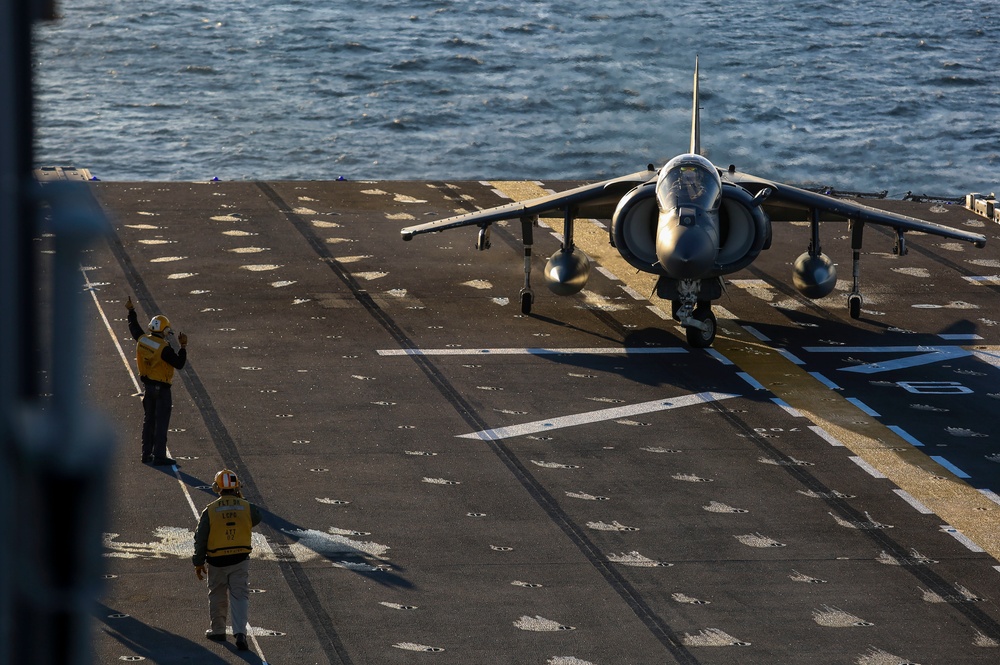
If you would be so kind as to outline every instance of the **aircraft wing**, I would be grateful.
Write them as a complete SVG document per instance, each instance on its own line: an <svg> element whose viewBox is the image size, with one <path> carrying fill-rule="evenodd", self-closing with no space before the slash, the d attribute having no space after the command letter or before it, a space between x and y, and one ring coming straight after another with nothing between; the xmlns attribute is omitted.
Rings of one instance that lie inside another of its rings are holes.
<svg viewBox="0 0 1000 665"><path fill-rule="evenodd" d="M499 221L524 217L543 216L547 213L562 212L572 208L575 217L610 219L619 201L625 193L655 177L656 171L644 170L632 174L583 186L537 198L463 214L427 223L403 228L401 232L403 240L410 240L416 235L472 225L483 226Z"/></svg>
<svg viewBox="0 0 1000 665"><path fill-rule="evenodd" d="M821 221L854 219L903 231L917 231L972 243L979 248L985 246L986 239L984 235L961 230L896 213L881 210L852 201L839 199L743 173L720 170L723 180L739 185L755 195L764 188L770 188L772 192L761 206L773 221L808 221L808 211L814 209L819 211Z"/></svg>

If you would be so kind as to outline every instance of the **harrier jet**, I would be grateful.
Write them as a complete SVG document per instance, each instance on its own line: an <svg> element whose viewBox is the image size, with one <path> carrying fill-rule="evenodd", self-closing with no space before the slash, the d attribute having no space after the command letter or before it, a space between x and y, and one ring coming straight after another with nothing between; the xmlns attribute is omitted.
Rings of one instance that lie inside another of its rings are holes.
<svg viewBox="0 0 1000 665"><path fill-rule="evenodd" d="M887 227L895 233L895 254L906 254L905 232L916 231L985 246L985 236L835 198L737 171L733 165L721 170L701 154L697 58L694 76L690 152L673 158L656 171L651 164L646 170L533 199L472 212L401 229L402 239L463 226L479 226L477 249L488 249L490 225L501 220L520 219L524 246L525 282L520 294L522 313L529 314L534 297L530 284L532 235L538 217L561 213L564 223L562 247L547 260L544 275L547 286L558 295L574 295L586 285L591 260L573 244L574 221L578 218L610 218L610 242L627 262L641 271L657 275L656 295L672 302L672 315L685 329L688 343L694 347L710 347L716 336L716 319L710 304L722 296L724 276L746 268L772 243L772 220L803 220L811 224L811 239L807 250L795 260L792 277L793 284L802 295L814 299L826 297L836 286L836 266L820 249L820 221L837 220L848 222L853 253L853 288L848 297L849 313L854 320L860 317L862 301L858 280L863 231L867 223Z"/></svg>

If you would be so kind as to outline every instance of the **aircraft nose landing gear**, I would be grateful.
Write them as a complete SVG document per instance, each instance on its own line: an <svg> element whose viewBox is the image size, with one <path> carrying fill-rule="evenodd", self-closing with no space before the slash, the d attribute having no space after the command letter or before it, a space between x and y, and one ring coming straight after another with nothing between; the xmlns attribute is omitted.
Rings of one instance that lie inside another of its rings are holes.
<svg viewBox="0 0 1000 665"><path fill-rule="evenodd" d="M716 336L717 320L709 305L700 303L693 313L691 317L686 323L682 322L684 326L688 344L694 348L707 348L711 346Z"/></svg>
<svg viewBox="0 0 1000 665"><path fill-rule="evenodd" d="M679 299L673 302L674 316L684 328L688 344L694 348L707 348L711 346L716 336L717 320L711 309L711 301L697 299L702 285L699 280L681 280L678 284L677 292Z"/></svg>

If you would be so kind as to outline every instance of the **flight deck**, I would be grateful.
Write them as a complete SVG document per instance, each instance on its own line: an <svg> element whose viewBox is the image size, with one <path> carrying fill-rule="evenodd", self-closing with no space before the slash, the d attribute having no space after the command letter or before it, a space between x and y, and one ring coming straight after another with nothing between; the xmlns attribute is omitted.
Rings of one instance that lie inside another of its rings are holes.
<svg viewBox="0 0 1000 665"><path fill-rule="evenodd" d="M822 248L838 265L838 289L820 301L805 300L791 285L792 263L810 242L808 222L774 222L774 243L749 268L727 277L712 348L691 349L651 280L620 259L600 221L577 223L576 243L597 262L584 291L566 298L547 292L540 275L544 259L558 249L562 220L542 220L535 234L535 299L530 315L520 311L523 264L519 224L495 223L490 251L476 251L476 228L400 240L401 227L570 187L572 182L93 182L114 232L86 258L88 399L112 421L119 437L105 536L106 580L94 621L95 662L331 664L496 663L552 665L997 663L1000 649L1000 423L1000 235L994 222L947 201L865 200L869 205L987 235L986 248L908 233L908 256L893 255L894 236L868 231L860 268L862 317L848 316L852 248L846 223L821 223ZM211 499L212 476L226 466L240 475L245 496L263 509L251 564L250 653L206 640L208 594L190 564L197 517ZM150 467L140 462L141 404L124 304L130 295L143 323L161 313L189 337L187 367L176 373L168 448L178 467Z"/></svg>

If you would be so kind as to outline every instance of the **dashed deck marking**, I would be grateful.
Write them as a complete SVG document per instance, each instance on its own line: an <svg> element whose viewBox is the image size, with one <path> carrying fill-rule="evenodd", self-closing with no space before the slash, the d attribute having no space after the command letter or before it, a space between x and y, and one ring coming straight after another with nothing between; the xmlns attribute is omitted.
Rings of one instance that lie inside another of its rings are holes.
<svg viewBox="0 0 1000 665"><path fill-rule="evenodd" d="M959 530L949 525L942 525L941 530L950 535L960 542L970 551L979 553L984 552L984 549L980 547L971 539Z"/></svg>
<svg viewBox="0 0 1000 665"><path fill-rule="evenodd" d="M790 352L785 349L779 349L781 348L775 350L788 360L793 363L797 365L805 365L805 361L802 360Z"/></svg>
<svg viewBox="0 0 1000 665"><path fill-rule="evenodd" d="M979 489L978 491L995 503L1000 504L1000 495L993 491L989 489Z"/></svg>
<svg viewBox="0 0 1000 665"><path fill-rule="evenodd" d="M743 328L748 332L759 340L765 342L771 342L770 338L755 328L755 327L744 325Z"/></svg>
<svg viewBox="0 0 1000 665"><path fill-rule="evenodd" d="M756 390L766 390L763 384L762 384L754 378L747 372L737 372L737 375L746 382L753 388Z"/></svg>
<svg viewBox="0 0 1000 665"><path fill-rule="evenodd" d="M796 409L792 407L786 402L779 398L776 397L771 399L771 401L784 410L791 416L797 418L803 417L801 413Z"/></svg>
<svg viewBox="0 0 1000 665"><path fill-rule="evenodd" d="M809 426L808 428L831 445L837 447L844 447L844 444L828 433L822 427L816 426Z"/></svg>
<svg viewBox="0 0 1000 665"><path fill-rule="evenodd" d="M498 440L580 425L606 421L626 417L667 410L739 397L737 394L706 392L673 398L656 400L625 406L605 409L526 423L514 426L497 428L460 435L456 438L464 438L484 440Z"/></svg>
<svg viewBox="0 0 1000 665"><path fill-rule="evenodd" d="M647 309L663 320L669 320L669 318L665 312L654 306L647 306Z"/></svg>
<svg viewBox="0 0 1000 665"><path fill-rule="evenodd" d="M842 387L818 372L809 372L809 375L831 390L842 390Z"/></svg>
<svg viewBox="0 0 1000 665"><path fill-rule="evenodd" d="M930 456L930 458L934 460L946 468L960 478L966 479L971 477L971 475L965 472L942 456Z"/></svg>
<svg viewBox="0 0 1000 665"><path fill-rule="evenodd" d="M610 271L602 266L596 266L595 269L609 279L609 280L617 282L621 280Z"/></svg>
<svg viewBox="0 0 1000 665"><path fill-rule="evenodd" d="M884 479L888 477L882 473L861 457L857 456L852 456L848 458L856 464L872 477L879 479Z"/></svg>
<svg viewBox="0 0 1000 665"><path fill-rule="evenodd" d="M711 348L705 350L709 355L718 361L722 364L728 366L732 366L734 363L727 358L716 350Z"/></svg>
<svg viewBox="0 0 1000 665"><path fill-rule="evenodd" d="M873 409L868 406L858 398L846 398L848 402L852 404L860 410L867 415L874 417L880 417L880 414Z"/></svg>
<svg viewBox="0 0 1000 665"><path fill-rule="evenodd" d="M645 296L637 292L630 287L626 286L620 286L624 292L634 299L642 301L646 300Z"/></svg>
<svg viewBox="0 0 1000 665"><path fill-rule="evenodd" d="M919 447L923 447L924 444L904 430L904 429L898 426L890 425L888 428L910 444Z"/></svg>
<svg viewBox="0 0 1000 665"><path fill-rule="evenodd" d="M896 489L892 491L899 496L916 510L922 514L933 514L933 512L914 497L904 490L900 489Z"/></svg>

